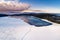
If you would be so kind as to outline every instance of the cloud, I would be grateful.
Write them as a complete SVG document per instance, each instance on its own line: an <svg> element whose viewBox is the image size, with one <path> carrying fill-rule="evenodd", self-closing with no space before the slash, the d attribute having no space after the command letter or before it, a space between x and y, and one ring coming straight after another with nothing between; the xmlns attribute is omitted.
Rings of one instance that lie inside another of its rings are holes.
<svg viewBox="0 0 60 40"><path fill-rule="evenodd" d="M46 7L48 8L41 9L48 13L60 13L60 9L51 7Z"/></svg>
<svg viewBox="0 0 60 40"><path fill-rule="evenodd" d="M28 9L30 6L29 4L16 2L10 1L3 1L5 2L0 2L0 11L18 11L19 9L19 11Z"/></svg>
<svg viewBox="0 0 60 40"><path fill-rule="evenodd" d="M31 9L37 10L41 10L46 13L60 13L60 8L48 6L43 6L39 7L34 9L34 8Z"/></svg>

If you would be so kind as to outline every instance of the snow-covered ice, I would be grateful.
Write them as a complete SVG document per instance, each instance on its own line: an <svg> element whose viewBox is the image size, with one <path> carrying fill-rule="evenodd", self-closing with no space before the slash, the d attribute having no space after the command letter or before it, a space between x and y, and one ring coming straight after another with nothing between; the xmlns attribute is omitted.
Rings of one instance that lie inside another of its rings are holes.
<svg viewBox="0 0 60 40"><path fill-rule="evenodd" d="M38 27L32 26L24 22L23 20L19 19L12 18L8 17L1 17L0 20L0 40L60 40L60 24L53 23L53 25L42 27Z"/></svg>

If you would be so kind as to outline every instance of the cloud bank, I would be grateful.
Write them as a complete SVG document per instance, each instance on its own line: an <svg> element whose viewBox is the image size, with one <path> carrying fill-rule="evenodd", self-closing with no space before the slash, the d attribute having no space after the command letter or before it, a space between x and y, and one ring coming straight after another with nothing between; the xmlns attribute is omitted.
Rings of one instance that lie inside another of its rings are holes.
<svg viewBox="0 0 60 40"><path fill-rule="evenodd" d="M0 11L20 11L28 9L30 6L29 4L16 2L12 1L2 1L4 2L0 2Z"/></svg>

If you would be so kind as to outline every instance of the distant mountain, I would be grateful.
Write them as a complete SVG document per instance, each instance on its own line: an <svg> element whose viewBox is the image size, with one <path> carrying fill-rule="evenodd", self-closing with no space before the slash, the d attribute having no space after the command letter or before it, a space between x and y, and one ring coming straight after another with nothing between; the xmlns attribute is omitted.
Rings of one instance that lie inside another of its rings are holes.
<svg viewBox="0 0 60 40"><path fill-rule="evenodd" d="M4 14L0 14L0 17L4 17L9 15Z"/></svg>

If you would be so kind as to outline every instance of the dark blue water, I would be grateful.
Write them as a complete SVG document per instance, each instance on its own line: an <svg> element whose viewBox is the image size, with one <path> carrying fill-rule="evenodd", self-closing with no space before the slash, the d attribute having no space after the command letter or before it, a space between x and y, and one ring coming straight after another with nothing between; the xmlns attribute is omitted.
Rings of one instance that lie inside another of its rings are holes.
<svg viewBox="0 0 60 40"><path fill-rule="evenodd" d="M32 25L35 25L37 27L48 26L53 24L49 22L47 22L39 18L37 18L32 16L30 17L29 15L28 20L29 20L28 23Z"/></svg>

